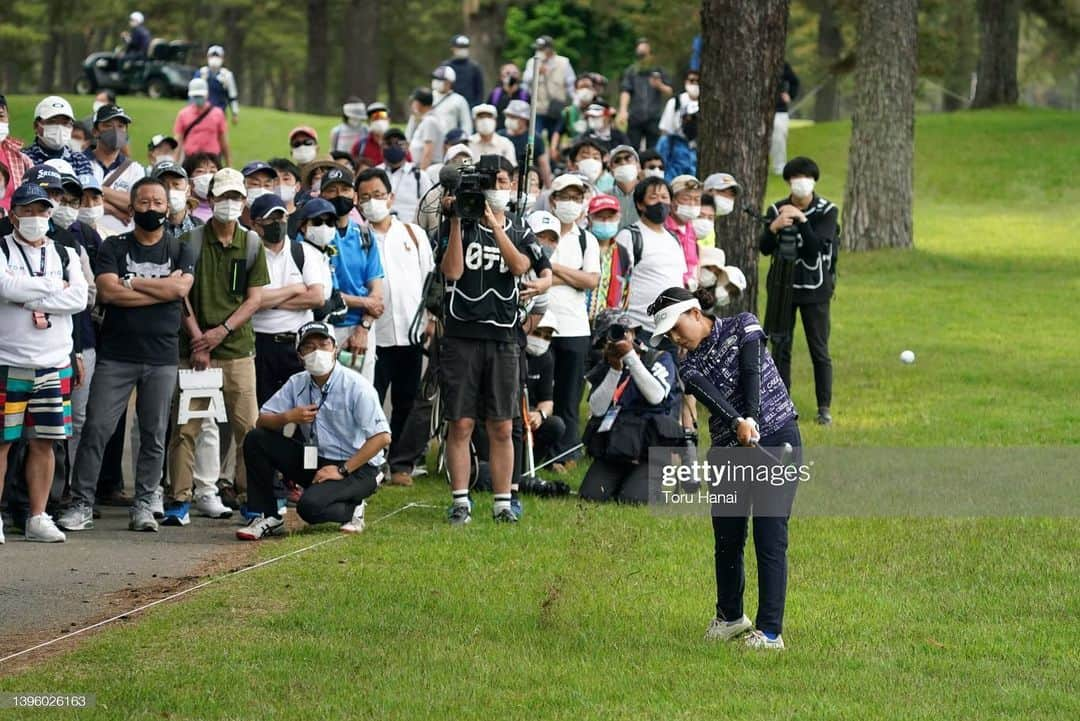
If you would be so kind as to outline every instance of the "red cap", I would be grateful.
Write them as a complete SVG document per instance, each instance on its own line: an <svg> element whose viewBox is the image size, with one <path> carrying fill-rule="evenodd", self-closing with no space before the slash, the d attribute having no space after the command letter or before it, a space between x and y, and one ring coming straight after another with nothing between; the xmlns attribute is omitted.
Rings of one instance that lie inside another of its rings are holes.
<svg viewBox="0 0 1080 721"><path fill-rule="evenodd" d="M318 143L318 135L314 128L307 126L298 126L290 131L289 136L289 141L291 142L297 134L305 134L313 138Z"/></svg>
<svg viewBox="0 0 1080 721"><path fill-rule="evenodd" d="M589 215L605 210L612 210L619 212L621 207L618 199L611 195L601 194L593 197L589 204L588 211Z"/></svg>

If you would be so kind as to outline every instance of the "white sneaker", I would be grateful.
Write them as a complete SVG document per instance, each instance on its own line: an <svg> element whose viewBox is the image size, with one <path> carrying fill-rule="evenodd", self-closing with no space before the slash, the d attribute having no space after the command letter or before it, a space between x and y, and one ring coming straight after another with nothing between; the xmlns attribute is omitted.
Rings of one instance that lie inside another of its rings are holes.
<svg viewBox="0 0 1080 721"><path fill-rule="evenodd" d="M739 619L730 623L717 618L713 618L705 634L705 640L710 641L730 641L753 629L753 625L748 616L744 615Z"/></svg>
<svg viewBox="0 0 1080 721"><path fill-rule="evenodd" d="M155 519L162 519L164 516L164 501L163 488L159 485L155 490L149 504L150 511Z"/></svg>
<svg viewBox="0 0 1080 721"><path fill-rule="evenodd" d="M158 532L159 528L158 524L154 517L153 513L149 508L141 507L133 507L130 516L129 529L133 531L144 532Z"/></svg>
<svg viewBox="0 0 1080 721"><path fill-rule="evenodd" d="M240 540L255 541L284 531L284 520L273 517L264 517L260 515L254 518L249 525L236 531L236 537Z"/></svg>
<svg viewBox="0 0 1080 721"><path fill-rule="evenodd" d="M233 510L223 504L218 494L214 493L195 497L194 507L197 513L210 518L221 519L232 517Z"/></svg>
<svg viewBox="0 0 1080 721"><path fill-rule="evenodd" d="M60 530L47 513L44 513L28 518L26 522L25 537L27 541L37 542L56 543L66 541L66 535Z"/></svg>
<svg viewBox="0 0 1080 721"><path fill-rule="evenodd" d="M93 509L87 505L78 504L70 507L61 513L56 525L68 531L80 531L94 528Z"/></svg>
<svg viewBox="0 0 1080 721"><path fill-rule="evenodd" d="M3 520L0 516L0 545L6 544L5 537L3 531Z"/></svg>
<svg viewBox="0 0 1080 721"><path fill-rule="evenodd" d="M745 640L746 647L752 649L775 650L785 650L785 645L781 636L778 634L774 640L767 638L763 632L759 630L754 630Z"/></svg>
<svg viewBox="0 0 1080 721"><path fill-rule="evenodd" d="M356 506L351 521L340 526L341 532L346 533L357 534L363 532L365 528L365 515L366 501L362 501L361 504Z"/></svg>

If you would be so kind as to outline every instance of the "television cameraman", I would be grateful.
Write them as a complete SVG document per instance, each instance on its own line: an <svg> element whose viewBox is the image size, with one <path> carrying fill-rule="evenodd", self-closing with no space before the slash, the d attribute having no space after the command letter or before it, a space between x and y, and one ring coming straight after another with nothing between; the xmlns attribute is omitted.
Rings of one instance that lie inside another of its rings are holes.
<svg viewBox="0 0 1080 721"><path fill-rule="evenodd" d="M820 174L817 164L809 158L800 156L792 159L783 167L783 177L791 189L790 195L768 207L764 219L767 224L759 239L759 249L763 255L773 256L767 279L768 299L765 327L773 346L772 352L783 382L790 392L792 344L796 310L800 314L813 366L818 411L816 423L827 426L833 421L830 412L833 377L832 365L828 350L830 326L830 303L834 290L839 237L838 208L831 202L813 192Z"/></svg>
<svg viewBox="0 0 1080 721"><path fill-rule="evenodd" d="M514 468L513 421L520 413L519 350L517 332L519 300L517 278L533 265L529 254L542 253L526 227L507 216L513 185L513 166L500 156L482 156L476 166L466 166L458 172L444 167L440 180L446 187L442 203L445 219L440 229L439 266L445 277L444 313L445 327L440 347L441 385L444 415L449 425L446 451L453 501L448 514L451 525L463 525L471 521L471 502L469 498L470 440L477 419L484 419L490 444L490 465L494 495L493 518L500 522L517 522L518 517L511 509L511 482Z"/></svg>

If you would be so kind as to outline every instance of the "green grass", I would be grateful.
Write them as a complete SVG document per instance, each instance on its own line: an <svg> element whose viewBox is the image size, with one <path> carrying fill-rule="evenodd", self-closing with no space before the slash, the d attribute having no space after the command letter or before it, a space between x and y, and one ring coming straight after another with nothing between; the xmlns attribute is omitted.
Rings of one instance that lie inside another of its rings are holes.
<svg viewBox="0 0 1080 721"><path fill-rule="evenodd" d="M799 518L792 519L785 654L761 655L700 642L713 599L711 535L704 519L659 518L642 509L586 506L571 500L530 502L521 526L496 528L488 520L491 498L482 498L470 529L449 530L441 509L415 508L373 525L368 532L211 587L187 601L161 608L0 683L0 692L56 690L97 693L97 710L63 717L145 719L343 718L578 719L1072 719L1080 717L1075 677L1080 545L1075 518L919 519ZM833 323L837 423L830 429L802 426L808 445L953 446L1075 445L1080 424L1075 397L1079 385L1077 188L1068 182L1080 153L1080 115L1012 110L918 118L916 250L843 255ZM835 124L792 130L790 154L812 154L824 170L820 192L841 202L848 126ZM445 504L445 484L431 480L411 490L386 489L372 499L370 520L412 501ZM796 342L795 400L805 413L814 407L806 345ZM260 548L266 558L330 536L318 528ZM757 603L751 552L746 603L751 617ZM897 354L907 347L919 354L915 366L901 366Z"/></svg>

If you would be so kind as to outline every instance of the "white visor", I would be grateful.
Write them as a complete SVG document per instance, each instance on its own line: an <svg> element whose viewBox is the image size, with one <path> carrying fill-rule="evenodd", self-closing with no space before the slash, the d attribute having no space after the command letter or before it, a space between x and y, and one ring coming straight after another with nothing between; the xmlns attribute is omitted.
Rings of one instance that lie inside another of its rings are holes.
<svg viewBox="0 0 1080 721"><path fill-rule="evenodd" d="M658 311L653 317L655 327L649 344L655 347L673 327L683 313L692 309L700 309L700 302L696 299L689 299L666 307Z"/></svg>

